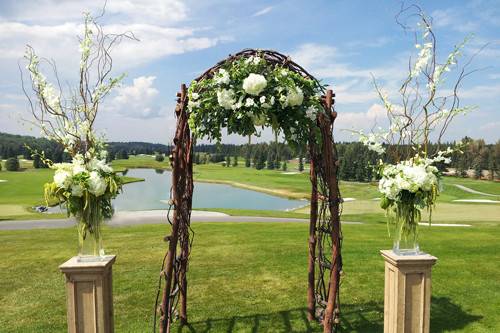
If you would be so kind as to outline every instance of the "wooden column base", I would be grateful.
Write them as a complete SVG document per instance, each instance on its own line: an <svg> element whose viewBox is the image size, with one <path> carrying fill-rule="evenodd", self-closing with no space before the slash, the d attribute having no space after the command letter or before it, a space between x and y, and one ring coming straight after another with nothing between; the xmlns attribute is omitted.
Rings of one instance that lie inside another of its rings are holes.
<svg viewBox="0 0 500 333"><path fill-rule="evenodd" d="M385 286L384 309L384 333L428 333L430 324L431 279L431 270L438 258L428 254L398 256L391 250L383 250L381 253L385 260Z"/></svg>
<svg viewBox="0 0 500 333"><path fill-rule="evenodd" d="M115 254L105 257L102 261L90 262L79 262L77 257L72 258L59 267L66 277L67 311L68 333L114 333L113 308L112 283L112 266L116 258Z"/></svg>

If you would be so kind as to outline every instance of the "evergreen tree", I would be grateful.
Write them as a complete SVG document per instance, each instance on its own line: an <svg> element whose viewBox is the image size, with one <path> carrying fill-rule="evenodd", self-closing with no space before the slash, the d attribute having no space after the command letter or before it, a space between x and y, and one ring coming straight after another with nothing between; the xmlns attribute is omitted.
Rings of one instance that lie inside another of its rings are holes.
<svg viewBox="0 0 500 333"><path fill-rule="evenodd" d="M262 148L258 150L257 160L256 167L257 170L262 170L265 166L266 156L264 150Z"/></svg>
<svg viewBox="0 0 500 333"><path fill-rule="evenodd" d="M155 160L159 162L163 162L164 160L164 155L160 153L157 153L155 156Z"/></svg>
<svg viewBox="0 0 500 333"><path fill-rule="evenodd" d="M16 158L18 157L11 157L6 160L5 167L7 171L18 171L20 167L19 160Z"/></svg>
<svg viewBox="0 0 500 333"><path fill-rule="evenodd" d="M300 172L304 171L304 164L303 157L302 153L300 153L299 158L299 162L298 169Z"/></svg>
<svg viewBox="0 0 500 333"><path fill-rule="evenodd" d="M233 167L237 167L238 165L238 156L236 153L233 158Z"/></svg>
<svg viewBox="0 0 500 333"><path fill-rule="evenodd" d="M227 155L225 160L226 162L226 166L229 167L231 166L231 162L230 157L231 156Z"/></svg>
<svg viewBox="0 0 500 333"><path fill-rule="evenodd" d="M270 148L267 153L267 169L272 170L275 168L274 159L274 155L272 149Z"/></svg>
<svg viewBox="0 0 500 333"><path fill-rule="evenodd" d="M281 166L281 170L283 171L287 171L287 164L286 160L284 161L283 162Z"/></svg>

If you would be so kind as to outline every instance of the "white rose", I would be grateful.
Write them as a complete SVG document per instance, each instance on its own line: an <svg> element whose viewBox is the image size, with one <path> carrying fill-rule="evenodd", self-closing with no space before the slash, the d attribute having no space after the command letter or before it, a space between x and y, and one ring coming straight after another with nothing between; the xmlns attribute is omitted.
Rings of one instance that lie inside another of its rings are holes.
<svg viewBox="0 0 500 333"><path fill-rule="evenodd" d="M102 177L100 176L98 172L94 171L92 171L88 180L89 190L89 192L93 194L97 197L98 197L104 194L106 190L106 183Z"/></svg>
<svg viewBox="0 0 500 333"><path fill-rule="evenodd" d="M265 96L261 96L259 100L261 104L265 103L266 101L266 97Z"/></svg>
<svg viewBox="0 0 500 333"><path fill-rule="evenodd" d="M197 93L192 93L191 96L192 101L193 100L197 100L199 98L199 94Z"/></svg>
<svg viewBox="0 0 500 333"><path fill-rule="evenodd" d="M255 103L253 99L251 98L247 98L245 102L245 106L247 107L251 107L255 105Z"/></svg>
<svg viewBox="0 0 500 333"><path fill-rule="evenodd" d="M243 88L245 92L251 95L257 96L258 95L264 90L267 85L267 82L264 76L257 74L251 73L248 77L244 79L243 84Z"/></svg>
<svg viewBox="0 0 500 333"><path fill-rule="evenodd" d="M225 109L232 109L235 102L234 94L233 90L229 89L224 89L217 91L217 98L219 105Z"/></svg>

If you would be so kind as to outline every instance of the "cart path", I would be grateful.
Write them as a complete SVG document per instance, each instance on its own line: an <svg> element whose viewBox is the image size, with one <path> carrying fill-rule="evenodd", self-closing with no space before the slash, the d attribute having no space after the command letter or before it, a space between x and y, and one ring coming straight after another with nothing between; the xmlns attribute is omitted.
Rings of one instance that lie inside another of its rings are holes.
<svg viewBox="0 0 500 333"><path fill-rule="evenodd" d="M260 217L246 216L231 216L223 213L204 211L192 211L191 222L223 222L227 223L264 222L271 222L286 223L291 222L308 223L310 219L292 218ZM153 210L151 211L135 211L117 212L111 220L105 224L114 227L154 224L167 224L167 211L163 210ZM75 220L71 218L65 219L26 220L20 221L0 221L0 231L5 230L30 230L41 229L64 228L72 227L75 223ZM437 227L471 227L471 225L459 224L444 224L434 223L430 226ZM359 225L365 224L362 222L343 221L342 224Z"/></svg>
<svg viewBox="0 0 500 333"><path fill-rule="evenodd" d="M500 196L500 195L491 194L478 191L475 190L462 185L456 184L453 185L462 190L470 193L475 194L486 196L491 196L496 197Z"/></svg>
<svg viewBox="0 0 500 333"><path fill-rule="evenodd" d="M117 212L110 221L106 222L106 224L113 227L152 224L167 224L167 211L163 210L153 210L151 211L137 211ZM309 219L291 218L260 217L246 216L231 216L223 213L203 211L192 211L191 222L234 222L238 223L243 222L279 222L283 223L290 222L300 222L304 223L309 222ZM54 228L65 228L73 226L76 222L72 217L65 219L26 220L20 221L0 221L0 230L24 230ZM363 224L360 222L343 222L343 224Z"/></svg>

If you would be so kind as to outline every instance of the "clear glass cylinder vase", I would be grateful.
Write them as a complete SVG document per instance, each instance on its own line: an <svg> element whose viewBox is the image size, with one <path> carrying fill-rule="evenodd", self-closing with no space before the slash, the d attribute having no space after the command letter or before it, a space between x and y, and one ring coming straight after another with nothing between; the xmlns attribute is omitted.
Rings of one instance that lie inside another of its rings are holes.
<svg viewBox="0 0 500 333"><path fill-rule="evenodd" d="M105 254L103 246L101 228L103 220L101 219L93 220L91 221L80 218L77 223L78 233L78 259L80 262L84 262L101 261Z"/></svg>
<svg viewBox="0 0 500 333"><path fill-rule="evenodd" d="M403 218L397 218L394 224L393 237L393 252L398 255L417 255L421 254L418 241L418 225L413 221L409 221Z"/></svg>

